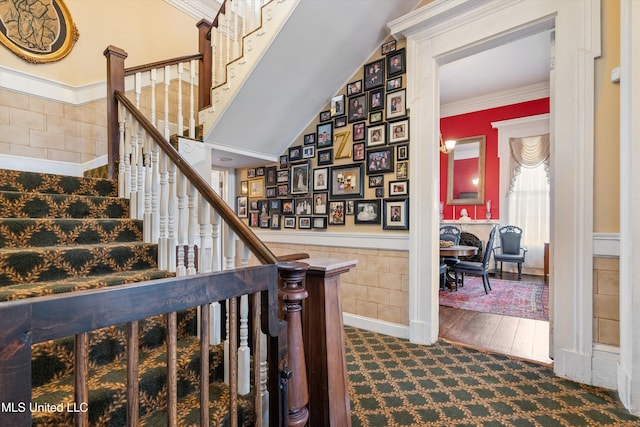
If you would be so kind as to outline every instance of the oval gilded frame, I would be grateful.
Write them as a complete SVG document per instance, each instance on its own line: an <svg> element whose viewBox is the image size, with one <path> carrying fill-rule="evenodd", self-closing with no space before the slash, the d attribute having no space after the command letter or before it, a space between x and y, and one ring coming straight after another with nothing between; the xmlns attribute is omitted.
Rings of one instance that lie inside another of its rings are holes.
<svg viewBox="0 0 640 427"><path fill-rule="evenodd" d="M24 60L31 63L45 63L58 61L68 55L79 37L79 33L68 9L62 0L53 0L36 2L32 4L32 8L17 10L15 0L0 2L0 43ZM18 18L22 22L30 22L30 25L19 27Z"/></svg>

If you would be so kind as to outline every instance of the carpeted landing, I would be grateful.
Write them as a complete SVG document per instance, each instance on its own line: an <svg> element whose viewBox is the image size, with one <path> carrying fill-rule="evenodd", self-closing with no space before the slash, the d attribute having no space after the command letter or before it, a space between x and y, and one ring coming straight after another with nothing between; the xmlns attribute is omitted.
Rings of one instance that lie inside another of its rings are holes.
<svg viewBox="0 0 640 427"><path fill-rule="evenodd" d="M433 426L459 427L466 426L617 426L640 426L640 419L632 416L622 406L612 391L580 384L554 376L550 368L500 355L483 352L441 341L431 346L416 345L404 340L346 326L347 364L350 382L352 421L354 427Z"/></svg>

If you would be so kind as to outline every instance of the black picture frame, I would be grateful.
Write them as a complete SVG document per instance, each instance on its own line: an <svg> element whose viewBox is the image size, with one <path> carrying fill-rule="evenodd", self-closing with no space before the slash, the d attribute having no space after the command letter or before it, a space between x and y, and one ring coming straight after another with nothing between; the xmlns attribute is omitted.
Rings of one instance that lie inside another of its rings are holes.
<svg viewBox="0 0 640 427"><path fill-rule="evenodd" d="M313 206L311 197L306 197L304 198L300 198L294 199L295 207L295 215L312 215L312 206Z"/></svg>
<svg viewBox="0 0 640 427"><path fill-rule="evenodd" d="M402 119L394 121L388 122L388 142L391 144L400 143L409 141L409 131L410 133L409 118L407 117Z"/></svg>
<svg viewBox="0 0 640 427"><path fill-rule="evenodd" d="M378 175L369 175L368 178L368 187L370 188L374 188L383 187L384 185L384 174L380 174Z"/></svg>
<svg viewBox="0 0 640 427"><path fill-rule="evenodd" d="M409 162L407 161L401 161L403 162L398 162L396 166L396 179L399 180L407 179L408 177L409 172L408 170L409 166Z"/></svg>
<svg viewBox="0 0 640 427"><path fill-rule="evenodd" d="M286 183L278 184L276 188L277 188L277 196L280 197L286 197L289 193L289 186L288 182Z"/></svg>
<svg viewBox="0 0 640 427"><path fill-rule="evenodd" d="M312 217L312 228L317 229L326 229L327 227L327 217L325 216L316 216Z"/></svg>
<svg viewBox="0 0 640 427"><path fill-rule="evenodd" d="M354 224L381 224L381 199L365 199L363 200L354 200Z"/></svg>
<svg viewBox="0 0 640 427"><path fill-rule="evenodd" d="M277 187L273 186L275 187L267 187L266 190L265 197L269 198L276 198L277 196Z"/></svg>
<svg viewBox="0 0 640 427"><path fill-rule="evenodd" d="M346 126L347 124L347 118L346 116L343 116L335 118L334 123L334 128L341 128Z"/></svg>
<svg viewBox="0 0 640 427"><path fill-rule="evenodd" d="M330 107L330 111L331 117L341 116L346 114L345 109L345 94L339 94L331 97Z"/></svg>
<svg viewBox="0 0 640 427"><path fill-rule="evenodd" d="M280 169L287 169L288 167L289 160L288 155L283 155L279 156L279 165Z"/></svg>
<svg viewBox="0 0 640 427"><path fill-rule="evenodd" d="M279 199L271 199L273 200L269 200L269 213L281 213L281 200Z"/></svg>
<svg viewBox="0 0 640 427"><path fill-rule="evenodd" d="M294 147L289 147L288 151L288 155L289 161L294 161L301 160L302 158L302 146L292 146Z"/></svg>
<svg viewBox="0 0 640 427"><path fill-rule="evenodd" d="M384 88L380 87L381 88L370 90L368 98L368 104L369 112L377 111L384 109L384 92L385 94Z"/></svg>
<svg viewBox="0 0 640 427"><path fill-rule="evenodd" d="M380 174L394 171L394 149L391 147L384 147L386 148L367 150L367 174Z"/></svg>
<svg viewBox="0 0 640 427"><path fill-rule="evenodd" d="M281 227L281 223L280 219L281 217L280 213L272 213L269 220L270 224L269 228L272 229L280 229Z"/></svg>
<svg viewBox="0 0 640 427"><path fill-rule="evenodd" d="M266 185L275 185L277 181L276 167L274 166L270 166L265 168L265 179Z"/></svg>
<svg viewBox="0 0 640 427"><path fill-rule="evenodd" d="M256 170L256 176L264 176L265 174L265 167L258 167L254 170Z"/></svg>
<svg viewBox="0 0 640 427"><path fill-rule="evenodd" d="M328 190L329 184L329 168L317 168L313 170L313 191L319 191Z"/></svg>
<svg viewBox="0 0 640 427"><path fill-rule="evenodd" d="M406 89L402 89L395 91L391 92L387 92L386 97L386 117L388 121L406 116L407 115L406 106Z"/></svg>
<svg viewBox="0 0 640 427"><path fill-rule="evenodd" d="M352 82L347 85L347 96L350 96L362 93L362 80L358 80L353 82Z"/></svg>
<svg viewBox="0 0 640 427"><path fill-rule="evenodd" d="M366 148L381 146L386 145L386 126L383 122L382 124L367 126L366 137Z"/></svg>
<svg viewBox="0 0 640 427"><path fill-rule="evenodd" d="M365 144L364 142L360 142L358 143L353 143L352 148L352 157L353 161L361 161L365 160Z"/></svg>
<svg viewBox="0 0 640 427"><path fill-rule="evenodd" d="M377 198L381 198L384 197L384 187L380 188L375 188L375 195Z"/></svg>
<svg viewBox="0 0 640 427"><path fill-rule="evenodd" d="M297 195L308 194L309 190L310 172L310 165L309 161L305 161L307 162L303 162L291 165L289 192L293 195Z"/></svg>
<svg viewBox="0 0 640 427"><path fill-rule="evenodd" d="M328 192L319 192L313 194L313 215L327 215L328 211L327 212L328 206Z"/></svg>
<svg viewBox="0 0 640 427"><path fill-rule="evenodd" d="M381 55L385 55L392 52L396 50L396 40L390 40L392 41L385 42L381 47Z"/></svg>
<svg viewBox="0 0 640 427"><path fill-rule="evenodd" d="M236 213L239 218L247 218L248 216L248 197L246 196L238 196L237 198Z"/></svg>
<svg viewBox="0 0 640 427"><path fill-rule="evenodd" d="M383 217L382 224L384 230L409 230L409 198L394 199L390 198L383 200Z"/></svg>
<svg viewBox="0 0 640 427"><path fill-rule="evenodd" d="M320 148L328 147L333 145L333 122L317 124L317 147Z"/></svg>
<svg viewBox="0 0 640 427"><path fill-rule="evenodd" d="M359 123L354 123L352 127L353 132L353 136L352 138L354 142L357 141L364 141L366 138L366 132L365 134L366 127L366 123L364 122L357 122Z"/></svg>
<svg viewBox="0 0 640 427"><path fill-rule="evenodd" d="M294 216L284 216L283 219L283 227L286 229L295 229L296 227L296 217Z"/></svg>
<svg viewBox="0 0 640 427"><path fill-rule="evenodd" d="M405 161L409 160L409 144L401 144L396 146L396 160L399 161Z"/></svg>
<svg viewBox="0 0 640 427"><path fill-rule="evenodd" d="M402 87L402 76L397 76L387 80L386 86L386 90L388 91L392 91L403 88Z"/></svg>
<svg viewBox="0 0 640 427"><path fill-rule="evenodd" d="M328 225L345 225L345 218L346 214L345 201L329 201L328 220Z"/></svg>
<svg viewBox="0 0 640 427"><path fill-rule="evenodd" d="M331 200L341 200L351 198L360 198L364 197L364 167L362 163L358 164L351 164L332 167L330 173L331 178L330 183L329 194Z"/></svg>
<svg viewBox="0 0 640 427"><path fill-rule="evenodd" d="M308 145L310 146L303 146L302 149L302 155L303 159L309 159L315 157L315 148L317 148L313 145Z"/></svg>
<svg viewBox="0 0 640 427"><path fill-rule="evenodd" d="M249 215L249 226L252 227L258 227L259 225L259 213L257 212L250 212Z"/></svg>
<svg viewBox="0 0 640 427"><path fill-rule="evenodd" d="M256 170L255 168L251 168L247 170L247 177L250 178L255 178L256 176Z"/></svg>
<svg viewBox="0 0 640 427"><path fill-rule="evenodd" d="M294 215L295 212L294 207L294 203L293 199L289 198L287 199L281 199L281 211L283 215Z"/></svg>
<svg viewBox="0 0 640 427"><path fill-rule="evenodd" d="M241 189L240 192L241 195L247 195L248 193L248 180L244 180L240 182Z"/></svg>
<svg viewBox="0 0 640 427"><path fill-rule="evenodd" d="M389 197L409 197L409 180L397 180L395 181L389 181L388 186L388 191Z"/></svg>
<svg viewBox="0 0 640 427"><path fill-rule="evenodd" d="M276 182L277 184L284 183L288 183L289 181L289 169L278 170L276 177Z"/></svg>
<svg viewBox="0 0 640 427"><path fill-rule="evenodd" d="M371 112L369 116L369 123L372 124L379 123L383 121L383 111L373 111L375 112Z"/></svg>
<svg viewBox="0 0 640 427"><path fill-rule="evenodd" d="M382 86L384 84L385 72L385 60L386 59L382 58L375 61L369 63L364 66L364 77L363 75L364 89L366 91L378 87Z"/></svg>
<svg viewBox="0 0 640 427"><path fill-rule="evenodd" d="M319 121L322 122L326 122L331 120L331 112L330 110L326 110L319 113Z"/></svg>
<svg viewBox="0 0 640 427"><path fill-rule="evenodd" d="M298 228L301 229L311 229L311 217L309 216L301 216L299 217L298 218Z"/></svg>
<svg viewBox="0 0 640 427"><path fill-rule="evenodd" d="M386 56L387 62L387 77L389 78L406 72L406 67L405 48L403 48L393 52Z"/></svg>
<svg viewBox="0 0 640 427"><path fill-rule="evenodd" d="M310 134L305 134L303 138L303 145L308 145L315 144L316 140L316 134L314 133L308 133Z"/></svg>
<svg viewBox="0 0 640 427"><path fill-rule="evenodd" d="M348 119L349 123L366 120L367 116L367 94L363 93L355 96L349 97L348 114Z"/></svg>
<svg viewBox="0 0 640 427"><path fill-rule="evenodd" d="M329 148L331 149L320 150L318 151L317 162L318 166L327 165L329 165L333 163L333 149Z"/></svg>

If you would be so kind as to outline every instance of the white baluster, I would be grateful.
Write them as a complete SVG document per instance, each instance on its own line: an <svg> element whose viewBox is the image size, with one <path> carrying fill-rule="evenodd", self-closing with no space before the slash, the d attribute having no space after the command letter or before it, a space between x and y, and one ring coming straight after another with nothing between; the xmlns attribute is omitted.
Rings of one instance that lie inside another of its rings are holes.
<svg viewBox="0 0 640 427"><path fill-rule="evenodd" d="M164 135L167 140L171 139L170 138L169 119L169 100L170 78L170 66L164 66L164 85L165 89L164 104Z"/></svg>
<svg viewBox="0 0 640 427"><path fill-rule="evenodd" d="M184 63L182 62L178 64L178 80L177 78L178 86L178 101L177 124L178 128L177 130L179 138L184 136L184 127L183 104L183 98L182 87L184 68Z"/></svg>
<svg viewBox="0 0 640 427"><path fill-rule="evenodd" d="M195 93L196 75L196 61L192 59L190 67L191 67L190 74L190 92L189 115L189 134L190 138L195 139L196 135L195 108L195 98L194 91ZM208 88L206 89L210 91L212 89ZM215 63L214 66L215 69Z"/></svg>
<svg viewBox="0 0 640 427"><path fill-rule="evenodd" d="M159 226L158 253L158 268L162 270L168 270L168 241L167 218L168 203L167 162L167 155L163 152L161 152L159 162L160 174L160 181Z"/></svg>
<svg viewBox="0 0 640 427"><path fill-rule="evenodd" d="M234 14L233 28L230 33L233 37L233 57L232 55L233 60L237 59L240 55L240 50L239 41L240 37L239 30L239 2L233 2L233 16Z"/></svg>
<svg viewBox="0 0 640 427"><path fill-rule="evenodd" d="M152 194L152 184L153 170L151 148L152 143L150 135L146 135L144 142L144 161L146 169L144 201L143 230L143 240L147 243L152 243L152 200L151 202Z"/></svg>
<svg viewBox="0 0 640 427"><path fill-rule="evenodd" d="M225 254L225 258L226 264L224 270L230 270L235 268L235 262L236 246L235 235L228 225L225 224L223 227L223 242Z"/></svg>
<svg viewBox="0 0 640 427"><path fill-rule="evenodd" d="M195 259L195 252L196 236L198 232L197 221L198 221L197 202L197 198L198 194L195 186L189 183L189 195L188 204L189 214L188 223L189 223L188 234L187 275L192 275L196 274Z"/></svg>
<svg viewBox="0 0 640 427"><path fill-rule="evenodd" d="M169 201L168 210L168 270L172 272L176 272L176 249L177 245L176 224L177 207L176 202L177 197L176 190L176 164L169 160L168 187L168 203Z"/></svg>
<svg viewBox="0 0 640 427"><path fill-rule="evenodd" d="M132 119L132 135L129 141L130 143L130 148L129 150L131 159L130 170L130 174L131 178L130 183L130 192L129 196L130 210L130 218L139 219L139 212L137 211L138 203L138 172L139 168L138 163L138 141L139 135L138 131L139 123L134 119Z"/></svg>
<svg viewBox="0 0 640 427"><path fill-rule="evenodd" d="M125 198L130 198L131 192L131 153L132 125L131 121L132 117L128 111L124 111L125 123L125 130L124 153L124 176L125 184L124 186Z"/></svg>
<svg viewBox="0 0 640 427"><path fill-rule="evenodd" d="M267 375L268 371L267 354L267 337L265 333L260 333L260 360L259 364L260 374L260 383L259 388L262 399L262 426L267 427L269 426L269 392L267 386Z"/></svg>
<svg viewBox="0 0 640 427"><path fill-rule="evenodd" d="M230 64L231 51L232 47L231 45L230 24L231 18L230 14L231 8L231 0L226 0L226 4L224 17L224 21L226 25L224 26L223 30L226 29L226 57L225 64ZM229 82L229 76L227 76L227 85Z"/></svg>
<svg viewBox="0 0 640 427"><path fill-rule="evenodd" d="M211 218L212 234L212 271L216 272L221 271L222 267L222 256L220 234L220 217L218 213L214 210L212 210Z"/></svg>
<svg viewBox="0 0 640 427"><path fill-rule="evenodd" d="M144 196L145 198L144 187L145 177L146 171L144 163L144 152L143 147L146 139L144 129L139 125L139 135L137 143L137 149L138 153L137 158L138 167L137 180L137 189L136 212L137 210L136 218L143 219L144 213Z"/></svg>
<svg viewBox="0 0 640 427"><path fill-rule="evenodd" d="M212 262L211 258L212 254L212 244L213 242L211 234L210 213L210 204L200 196L199 199L199 225L200 227L199 240L198 269L201 272L212 272Z"/></svg>
<svg viewBox="0 0 640 427"><path fill-rule="evenodd" d="M186 234L187 236L186 228L188 224L188 218L186 208L186 202L187 180L185 176L181 173L178 173L178 192L177 196L178 200L178 225L177 223L178 237L177 266L176 273L178 277L186 276L185 252Z"/></svg>
<svg viewBox="0 0 640 427"><path fill-rule="evenodd" d="M250 391L250 349L248 345L248 324L249 308L248 295L242 295L240 298L240 324L239 337L238 360L238 393L241 395L247 395Z"/></svg>
<svg viewBox="0 0 640 427"><path fill-rule="evenodd" d="M159 148L156 143L152 143L151 153L152 151L152 166L151 211L151 241L157 244L159 236L159 193L160 189L159 180Z"/></svg>
<svg viewBox="0 0 640 427"><path fill-rule="evenodd" d="M121 103L118 103L119 138L119 151L118 174L118 194L120 198L127 198L129 194L126 194L126 180L127 182L125 167L125 136L126 114L124 108Z"/></svg>
<svg viewBox="0 0 640 427"><path fill-rule="evenodd" d="M221 25L223 18L222 14L218 18L218 26L216 31L218 38L218 51L219 49L218 58L218 67L220 79L219 77L220 83L226 80L226 70L224 60L224 47L223 32L221 28Z"/></svg>
<svg viewBox="0 0 640 427"><path fill-rule="evenodd" d="M240 262L240 268L244 268L249 266L249 261L251 256L251 252L249 247L242 242L240 244L242 249L241 253Z"/></svg>
<svg viewBox="0 0 640 427"><path fill-rule="evenodd" d="M224 383L229 385L230 370L229 355L229 314L230 308L229 299L225 303L226 310L225 311L226 315L225 324L225 330L226 330L224 343L223 344L224 370Z"/></svg>
<svg viewBox="0 0 640 427"><path fill-rule="evenodd" d="M157 70L153 68L150 72L151 94L151 122L153 126L157 128L156 119L156 103L155 88L157 80Z"/></svg>

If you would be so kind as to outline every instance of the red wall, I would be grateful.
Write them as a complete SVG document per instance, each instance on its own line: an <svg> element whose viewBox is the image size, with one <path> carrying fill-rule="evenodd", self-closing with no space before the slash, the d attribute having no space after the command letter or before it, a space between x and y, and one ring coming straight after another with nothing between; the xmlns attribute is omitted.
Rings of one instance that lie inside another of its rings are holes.
<svg viewBox="0 0 640 427"><path fill-rule="evenodd" d="M444 118L440 120L440 128L444 140L455 139L485 135L486 139L485 188L485 202L491 199L491 207L492 219L498 219L500 206L499 188L500 182L500 167L498 155L498 130L491 127L491 122L506 120L541 114L549 113L549 97L536 100ZM480 219L486 219L486 204L480 205L455 205L455 219L453 213L453 206L446 204L446 191L448 167L448 156L441 153L440 158L440 199L444 204L444 218L448 220L457 219L462 208L466 208L471 218L476 219L475 214Z"/></svg>

